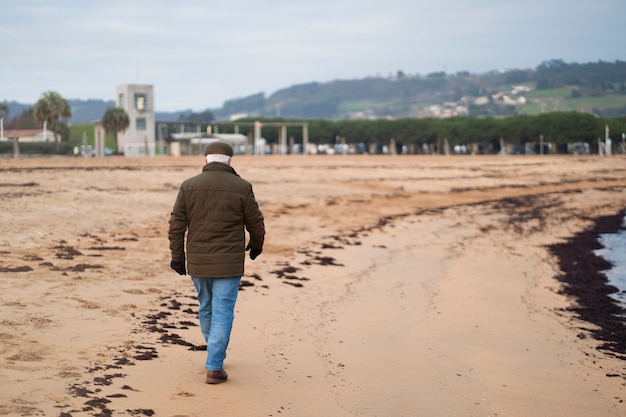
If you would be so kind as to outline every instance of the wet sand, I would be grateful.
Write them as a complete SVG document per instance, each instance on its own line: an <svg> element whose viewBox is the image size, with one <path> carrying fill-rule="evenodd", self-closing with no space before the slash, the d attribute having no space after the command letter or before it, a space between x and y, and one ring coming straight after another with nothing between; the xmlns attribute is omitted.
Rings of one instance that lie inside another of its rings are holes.
<svg viewBox="0 0 626 417"><path fill-rule="evenodd" d="M94 415L225 416L355 416L448 416L527 415L623 416L626 378L623 346L611 340L610 324L591 320L585 311L607 318L596 307L605 301L586 307L580 295L572 292L561 246L597 226L596 218L618 215L626 206L626 157L564 156L510 157L364 156L237 156L232 163L241 176L251 181L266 221L268 235L263 255L246 265L226 365L230 381L217 387L204 384L202 340L196 317L197 308L190 280L169 270L167 220L180 182L200 171L201 158L102 159L64 158L0 160L0 255L0 384L0 415L90 416ZM579 248L594 244L577 242Z"/></svg>

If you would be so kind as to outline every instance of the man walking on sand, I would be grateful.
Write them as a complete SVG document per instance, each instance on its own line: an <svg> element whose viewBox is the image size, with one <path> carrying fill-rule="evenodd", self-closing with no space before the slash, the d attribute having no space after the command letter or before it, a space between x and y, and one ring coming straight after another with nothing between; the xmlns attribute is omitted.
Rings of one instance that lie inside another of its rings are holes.
<svg viewBox="0 0 626 417"><path fill-rule="evenodd" d="M255 199L251 184L240 177L230 165L234 149L224 142L212 142L205 148L206 162L201 173L182 182L171 214L168 233L171 255L171 268L179 274L184 275L188 272L197 291L200 327L207 344L206 383L215 384L227 381L228 376L223 367L231 332L240 280L244 272L245 251L250 251L250 257L253 261L262 251L265 232L264 219ZM244 227L251 239L246 247ZM187 232L186 251L184 240Z"/></svg>

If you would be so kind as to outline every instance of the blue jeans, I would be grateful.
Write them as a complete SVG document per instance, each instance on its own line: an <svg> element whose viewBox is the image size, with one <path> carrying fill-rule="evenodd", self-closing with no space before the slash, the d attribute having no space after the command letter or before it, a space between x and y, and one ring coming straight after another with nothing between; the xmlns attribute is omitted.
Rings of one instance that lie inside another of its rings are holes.
<svg viewBox="0 0 626 417"><path fill-rule="evenodd" d="M191 277L197 292L199 307L198 314L202 333L207 344L206 370L221 370L229 342L234 316L234 309L239 290L240 277L212 279L204 279Z"/></svg>

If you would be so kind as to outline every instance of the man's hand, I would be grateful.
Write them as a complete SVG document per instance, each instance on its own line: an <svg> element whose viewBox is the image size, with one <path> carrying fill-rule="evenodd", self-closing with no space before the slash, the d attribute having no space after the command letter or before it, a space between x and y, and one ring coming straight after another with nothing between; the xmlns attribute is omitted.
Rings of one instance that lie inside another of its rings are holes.
<svg viewBox="0 0 626 417"><path fill-rule="evenodd" d="M182 261L171 261L170 266L170 267L180 275L186 275L186 271L185 262L184 260Z"/></svg>
<svg viewBox="0 0 626 417"><path fill-rule="evenodd" d="M262 252L262 249L258 249L252 248L251 249L250 244L248 244L245 250L247 251L250 250L250 252L249 256L251 260L255 260Z"/></svg>

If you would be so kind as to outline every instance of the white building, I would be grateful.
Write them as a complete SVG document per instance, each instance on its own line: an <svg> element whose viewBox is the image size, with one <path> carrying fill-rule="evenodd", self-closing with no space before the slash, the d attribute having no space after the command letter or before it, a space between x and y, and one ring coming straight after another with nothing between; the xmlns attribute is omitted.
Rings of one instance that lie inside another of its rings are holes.
<svg viewBox="0 0 626 417"><path fill-rule="evenodd" d="M205 147L211 142L220 141L230 144L235 154L247 154L247 149L248 137L244 135L236 133L218 133L208 134L196 132L184 132L182 133L173 133L165 139L168 144L168 154L173 156L190 155L203 155Z"/></svg>
<svg viewBox="0 0 626 417"><path fill-rule="evenodd" d="M129 127L123 132L118 132L118 151L122 151L125 156L144 156L155 155L156 146L155 123L154 89L152 85L126 84L117 86L116 93L116 102L117 106L123 108L127 113L129 117Z"/></svg>
<svg viewBox="0 0 626 417"><path fill-rule="evenodd" d="M18 130L13 129L9 130L5 130L3 133L3 137L0 140L19 140L20 143L41 142L54 142L54 132L49 130L35 129L26 129Z"/></svg>

